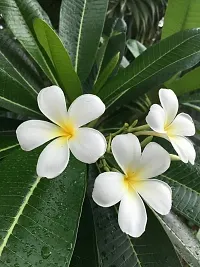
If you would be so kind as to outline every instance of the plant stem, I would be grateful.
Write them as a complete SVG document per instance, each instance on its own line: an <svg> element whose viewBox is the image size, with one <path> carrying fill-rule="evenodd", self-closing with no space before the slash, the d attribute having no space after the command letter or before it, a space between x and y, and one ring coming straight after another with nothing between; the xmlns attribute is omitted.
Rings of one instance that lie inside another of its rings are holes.
<svg viewBox="0 0 200 267"><path fill-rule="evenodd" d="M154 136L149 136L147 137L141 142L141 146L142 148L146 146L148 143L152 141L153 137Z"/></svg>
<svg viewBox="0 0 200 267"><path fill-rule="evenodd" d="M157 133L153 131L140 131L133 134L137 136L143 135L147 135L148 137L148 135L153 136L161 137L161 134L159 133Z"/></svg>
<svg viewBox="0 0 200 267"><path fill-rule="evenodd" d="M181 160L179 156L172 154L170 154L171 161L180 161Z"/></svg>

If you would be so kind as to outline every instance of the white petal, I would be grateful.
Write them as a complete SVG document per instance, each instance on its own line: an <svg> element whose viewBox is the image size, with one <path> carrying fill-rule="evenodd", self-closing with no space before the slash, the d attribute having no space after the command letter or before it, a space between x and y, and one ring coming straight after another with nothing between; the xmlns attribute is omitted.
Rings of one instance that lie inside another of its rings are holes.
<svg viewBox="0 0 200 267"><path fill-rule="evenodd" d="M85 127L77 129L76 136L73 138L69 139L69 146L71 151L76 158L82 162L90 164L95 162L102 156L103 156L106 150L107 145L105 137L98 131L94 129Z"/></svg>
<svg viewBox="0 0 200 267"><path fill-rule="evenodd" d="M188 138L182 136L178 136L178 135L176 136L170 136L169 138L172 145L179 156L184 163L188 163L188 160L193 166L196 156L196 152L192 143Z"/></svg>
<svg viewBox="0 0 200 267"><path fill-rule="evenodd" d="M129 235L133 237L140 237L145 230L147 221L147 216L145 207L143 202L139 195L134 191L130 192L132 193L125 194L121 201L119 208L118 219L119 225L122 231Z"/></svg>
<svg viewBox="0 0 200 267"><path fill-rule="evenodd" d="M138 164L139 161L141 156L141 148L140 143L137 137L130 133L128 134L122 134L117 136L113 138L111 145L113 155L116 161L120 167L124 172L124 173L133 172Z"/></svg>
<svg viewBox="0 0 200 267"><path fill-rule="evenodd" d="M166 126L170 124L174 119L178 111L179 103L178 105L178 100L176 95L172 90L168 89L160 89L159 92L159 96L161 104L165 112L166 116Z"/></svg>
<svg viewBox="0 0 200 267"><path fill-rule="evenodd" d="M57 126L51 123L45 121L35 120L30 120L25 122L24 122L17 128L16 132L17 138L22 149L28 151L38 147L48 141L60 135L59 130L60 132L60 127Z"/></svg>
<svg viewBox="0 0 200 267"><path fill-rule="evenodd" d="M96 119L102 115L105 111L105 106L104 104L99 97L91 94L84 94L75 99L74 101L69 108L68 112L69 112L70 119L75 123L77 127L79 127L88 123Z"/></svg>
<svg viewBox="0 0 200 267"><path fill-rule="evenodd" d="M150 128L157 132L161 133L165 133L164 127L165 121L165 113L163 109L160 105L156 104L153 104L151 107L149 112L146 118L146 121Z"/></svg>
<svg viewBox="0 0 200 267"><path fill-rule="evenodd" d="M139 193L149 206L155 210L157 212L162 215L165 215L169 213L172 205L172 193L171 189L168 184L165 183L161 181L154 179L149 179L147 180L139 181L134 184L134 186L135 190Z"/></svg>
<svg viewBox="0 0 200 267"><path fill-rule="evenodd" d="M153 142L150 142L144 149L142 154L140 163L138 167L137 174L139 179L145 179L157 176L163 173L169 168L170 164L170 157L167 151L158 144Z"/></svg>
<svg viewBox="0 0 200 267"><path fill-rule="evenodd" d="M38 100L38 105L41 111L48 119L62 127L64 126L66 121L68 118L65 97L63 92L59 87L55 86L51 86L43 89L39 92L37 100Z"/></svg>
<svg viewBox="0 0 200 267"><path fill-rule="evenodd" d="M189 136L193 136L195 133L195 128L194 123L192 119L188 114L184 113L181 113L177 115L177 116L174 120L169 127L168 134L177 135Z"/></svg>
<svg viewBox="0 0 200 267"><path fill-rule="evenodd" d="M69 150L68 139L65 137L60 137L55 140L54 140L49 144L46 147L42 152L39 157L37 165L37 172L38 176L42 177L51 178L49 179L54 178L60 174L64 171L68 164L69 158Z"/></svg>
<svg viewBox="0 0 200 267"><path fill-rule="evenodd" d="M101 174L96 178L92 195L94 201L99 205L103 207L109 207L114 205L120 201L125 192L126 188L124 184L124 175L120 173L114 172L106 172Z"/></svg>

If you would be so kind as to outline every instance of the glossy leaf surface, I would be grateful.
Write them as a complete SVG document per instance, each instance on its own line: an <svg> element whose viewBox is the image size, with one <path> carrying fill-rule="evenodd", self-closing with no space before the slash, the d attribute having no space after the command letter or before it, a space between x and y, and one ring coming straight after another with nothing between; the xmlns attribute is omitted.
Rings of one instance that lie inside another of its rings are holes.
<svg viewBox="0 0 200 267"><path fill-rule="evenodd" d="M70 163L64 173L52 180L37 177L35 170L38 155L38 151L27 153L20 150L13 153L0 164L1 178L0 196L1 200L0 213L1 217L0 228L0 255L0 267L11 266L18 266L22 267L31 266L52 267L59 266L57 267L69 266L75 243L77 231L85 190L85 184L86 166L75 159L71 157Z"/></svg>
<svg viewBox="0 0 200 267"><path fill-rule="evenodd" d="M58 78L60 83L60 86L65 92L71 102L75 99L82 94L81 84L77 75L74 70L69 56L57 34L55 32L46 22L40 19L35 19L34 23L34 27L37 38L39 42L46 52L53 65Z"/></svg>
<svg viewBox="0 0 200 267"><path fill-rule="evenodd" d="M114 104L121 104L126 103L138 96L145 93L151 89L159 86L176 73L193 66L200 60L200 29L194 29L192 30L186 30L169 37L149 48L136 58L133 63L123 70L102 88L98 94L108 107Z"/></svg>
<svg viewBox="0 0 200 267"><path fill-rule="evenodd" d="M55 83L55 79L48 66L42 54L34 37L33 24L33 20L37 17L44 19L49 23L50 22L48 17L39 4L37 0L0 0L0 9L4 19L5 19L7 25L10 29L14 35L20 42L22 45L37 63L51 80Z"/></svg>
<svg viewBox="0 0 200 267"><path fill-rule="evenodd" d="M61 5L60 22L59 32L62 39L66 48L69 53L76 71L81 81L85 80L90 72L95 59L96 54L98 47L103 28L106 12L107 10L108 0L73 0L69 1L67 0L63 0Z"/></svg>
<svg viewBox="0 0 200 267"><path fill-rule="evenodd" d="M169 0L168 3L167 9L165 15L164 24L162 32L162 39L167 37L177 32L187 29L196 28L200 27L200 18L199 14L200 10L200 2L197 0Z"/></svg>

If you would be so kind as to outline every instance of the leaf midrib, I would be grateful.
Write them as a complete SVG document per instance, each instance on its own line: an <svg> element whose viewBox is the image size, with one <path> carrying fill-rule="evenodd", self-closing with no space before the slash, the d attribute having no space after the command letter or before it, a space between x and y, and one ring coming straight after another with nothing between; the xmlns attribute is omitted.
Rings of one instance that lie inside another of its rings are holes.
<svg viewBox="0 0 200 267"><path fill-rule="evenodd" d="M0 96L0 100L2 100L6 102L10 103L21 108L32 112L40 116L42 115L38 112L34 110L20 104L12 101L4 97Z"/></svg>
<svg viewBox="0 0 200 267"><path fill-rule="evenodd" d="M78 67L79 53L80 47L81 37L83 25L84 17L86 9L87 0L84 0L84 2L83 9L81 14L82 16L81 15L80 25L78 37L77 44L76 52L75 61L75 70L77 73Z"/></svg>
<svg viewBox="0 0 200 267"><path fill-rule="evenodd" d="M35 189L40 181L41 177L37 176L36 180L35 181L30 188L29 192L27 194L24 198L24 200L21 206L20 206L18 211L15 217L14 216L14 220L7 232L7 233L3 241L3 242L0 247L0 258L1 256L3 251L6 246L10 236L12 235L14 229L18 222L21 215L22 215L25 208L31 196L32 196Z"/></svg>
<svg viewBox="0 0 200 267"><path fill-rule="evenodd" d="M136 251L135 250L130 238L128 234L125 234L126 237L129 242L135 256L138 264L139 264L139 267L142 267L141 263L139 259ZM114 209L118 217L118 211L116 206L115 204Z"/></svg>
<svg viewBox="0 0 200 267"><path fill-rule="evenodd" d="M110 106L123 95L129 90L134 87L135 87L140 84L146 80L147 80L155 75L166 68L171 67L169 66L175 64L179 61L185 60L185 59L194 55L200 52L195 52L197 53L190 54L189 56L182 58L180 59L182 60L175 61L172 63L168 65L156 72L153 72L155 73L151 75L137 83L133 86L128 87L128 88L119 95L114 99L113 99L111 103L107 105L107 109ZM137 75L134 77L135 78ZM121 88L120 86L119 89Z"/></svg>
<svg viewBox="0 0 200 267"><path fill-rule="evenodd" d="M43 56L35 39L28 24L27 22L26 24L26 20L23 12L21 8L20 10L20 6L17 1L15 1L16 7L21 15L23 19L23 23L25 27L28 31L31 39L34 43L37 48L37 55L35 60L35 56L34 58L33 53L29 51L21 40L19 40L24 49L30 54L32 58L39 66L42 69L49 79L56 83L56 80L51 71ZM39 56L41 61L42 61L42 64L40 64L38 60L38 56Z"/></svg>
<svg viewBox="0 0 200 267"><path fill-rule="evenodd" d="M165 178L173 182L178 184L180 186L184 187L189 190L195 193L200 196L200 193L191 188L190 188L186 185L185 184L181 184L181 183L175 180L174 180L166 175L161 174L160 176Z"/></svg>
<svg viewBox="0 0 200 267"><path fill-rule="evenodd" d="M188 4L186 10L184 18L185 18L182 23L180 30L180 31L186 28L185 27L185 26L188 16L191 6L191 0L189 0L187 4Z"/></svg>
<svg viewBox="0 0 200 267"><path fill-rule="evenodd" d="M16 144L2 148L0 148L0 153L13 148L19 146L18 142L17 144Z"/></svg>
<svg viewBox="0 0 200 267"><path fill-rule="evenodd" d="M34 93L34 97L36 93L37 96L38 93L32 85L27 81L15 67L12 63L5 55L1 50L0 52L1 54L13 68L16 72L28 86L33 90L35 94ZM31 93L28 89L24 88L30 93ZM19 80L18 82L23 86L20 82Z"/></svg>

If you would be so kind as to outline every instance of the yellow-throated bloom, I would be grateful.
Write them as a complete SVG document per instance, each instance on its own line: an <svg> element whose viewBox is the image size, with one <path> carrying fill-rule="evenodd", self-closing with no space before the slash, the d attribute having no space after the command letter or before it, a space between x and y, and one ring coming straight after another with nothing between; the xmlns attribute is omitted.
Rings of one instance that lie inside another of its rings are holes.
<svg viewBox="0 0 200 267"><path fill-rule="evenodd" d="M46 121L36 120L30 120L23 123L16 129L17 137L21 147L24 150L29 151L38 147L50 140L55 139L51 142L50 142L42 152L39 157L37 165L37 174L42 177L53 178L62 173L67 166L69 160L70 152L79 160L85 163L94 163L105 153L107 144L104 136L98 131L94 129L82 126L96 119L104 113L105 109L105 105L97 96L90 94L80 95L71 105L67 112L65 97L63 92L58 86L53 86L42 89L38 95L38 105L41 111L52 123Z"/></svg>
<svg viewBox="0 0 200 267"><path fill-rule="evenodd" d="M189 139L184 136L191 136L195 134L195 127L192 119L189 115L185 113L181 113L177 115L179 105L178 104L178 100L175 94L172 90L168 89L159 89L159 95L161 106L157 104L152 105L148 114L146 118L146 121L152 130L158 133L159 136L164 138L171 142L172 145L182 161L186 163L189 161L192 164L194 164L196 153L192 143Z"/></svg>
<svg viewBox="0 0 200 267"><path fill-rule="evenodd" d="M111 144L112 152L116 161L124 173L116 172L106 172L101 174L96 178L92 195L95 202L102 207L109 207L121 201L119 207L118 220L121 230L133 237L139 237L145 230L147 219L146 209L141 198L142 197L147 204L160 214L164 215L168 214L171 208L172 198L171 188L165 183L159 180L149 178L159 175L166 171L170 165L170 157L167 151L165 150L158 144L153 142L148 144L141 154L141 147L138 138L132 134L123 134L115 137Z"/></svg>

